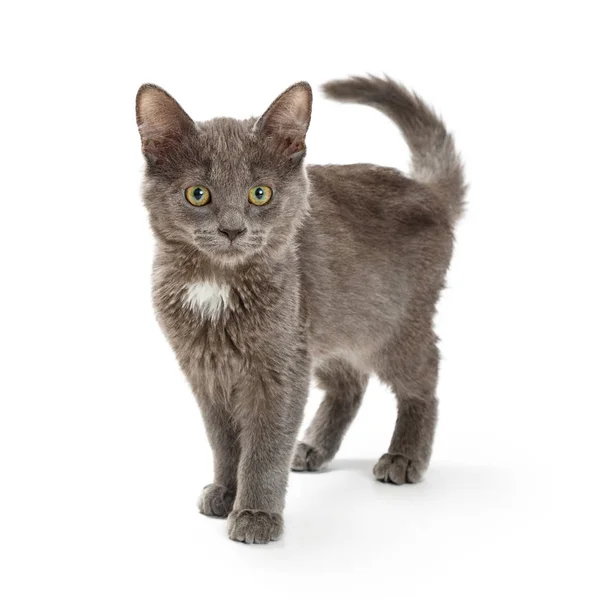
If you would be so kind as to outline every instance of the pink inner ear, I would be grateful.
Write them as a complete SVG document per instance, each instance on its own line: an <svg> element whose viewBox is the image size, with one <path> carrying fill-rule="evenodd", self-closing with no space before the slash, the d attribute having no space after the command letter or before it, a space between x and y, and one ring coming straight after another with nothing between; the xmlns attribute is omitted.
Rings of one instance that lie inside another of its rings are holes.
<svg viewBox="0 0 600 600"><path fill-rule="evenodd" d="M296 153L301 151L305 149L305 145L303 140L298 138L294 138L288 136L281 138L281 142L277 145L277 151L284 156L289 157Z"/></svg>
<svg viewBox="0 0 600 600"><path fill-rule="evenodd" d="M290 145L287 150L286 153L287 157L292 155L302 151L305 149L305 145L303 141L297 140L291 144Z"/></svg>

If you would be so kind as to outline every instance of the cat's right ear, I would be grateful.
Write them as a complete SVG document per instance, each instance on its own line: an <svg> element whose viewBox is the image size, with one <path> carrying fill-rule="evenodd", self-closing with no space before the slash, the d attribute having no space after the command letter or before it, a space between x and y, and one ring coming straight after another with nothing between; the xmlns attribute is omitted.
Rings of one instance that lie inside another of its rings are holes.
<svg viewBox="0 0 600 600"><path fill-rule="evenodd" d="M310 122L312 105L312 91L310 85L306 82L300 82L293 85L279 95L267 110L257 121L254 126L254 131L270 140L278 153L285 158L294 161L300 161L306 152L305 139Z"/></svg>
<svg viewBox="0 0 600 600"><path fill-rule="evenodd" d="M140 87L136 97L136 117L142 145L142 152L150 164L158 164L166 160L169 156L195 128L194 122L181 107L174 98L161 88L153 84L145 84Z"/></svg>

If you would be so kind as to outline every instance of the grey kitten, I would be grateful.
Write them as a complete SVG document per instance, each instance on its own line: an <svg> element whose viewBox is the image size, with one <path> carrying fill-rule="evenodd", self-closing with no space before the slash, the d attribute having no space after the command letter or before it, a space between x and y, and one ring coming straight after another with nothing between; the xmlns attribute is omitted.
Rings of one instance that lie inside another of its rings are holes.
<svg viewBox="0 0 600 600"><path fill-rule="evenodd" d="M441 120L420 99L392 80L370 77L330 82L323 89L330 98L375 106L391 118L401 130L412 152L411 178L394 169L364 164L304 166L305 138L311 117L312 93L308 83L296 83L280 95L259 119L238 120L221 118L195 123L171 96L153 84L140 87L135 108L146 165L143 196L157 244L153 281L153 298L159 322L200 405L214 457L214 482L204 488L199 504L200 513L227 519L230 539L261 544L280 538L283 528L282 516L289 469L315 471L333 458L360 405L371 372L392 388L397 398L398 416L390 447L373 468L377 480L398 484L420 481L430 461L437 411L436 387L439 357L431 321L452 253L454 223L462 211L465 188L460 160ZM311 372L326 393L303 442L294 447L307 397Z"/></svg>

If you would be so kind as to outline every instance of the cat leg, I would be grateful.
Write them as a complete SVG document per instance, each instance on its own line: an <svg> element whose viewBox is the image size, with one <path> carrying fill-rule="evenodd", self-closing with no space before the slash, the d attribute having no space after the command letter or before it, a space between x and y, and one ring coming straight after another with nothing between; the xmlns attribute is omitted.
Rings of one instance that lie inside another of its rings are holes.
<svg viewBox="0 0 600 600"><path fill-rule="evenodd" d="M230 539L250 543L265 543L279 539L283 531L283 511L293 449L308 394L308 362L306 357L301 357L291 373L253 373L253 381L244 397L238 400L239 409L241 454L238 472L238 484L234 507L228 521L228 531Z"/></svg>
<svg viewBox="0 0 600 600"><path fill-rule="evenodd" d="M298 443L292 463L292 471L317 471L326 463L333 459L340 446L345 433L354 419L360 406L368 380L368 375L360 372L344 360L331 360L319 367L316 373L317 380L321 388L325 390L325 396L304 436L304 441Z"/></svg>
<svg viewBox="0 0 600 600"><path fill-rule="evenodd" d="M213 483L206 486L203 490L198 502L198 509L204 515L223 518L227 516L232 510L236 494L238 465L240 458L240 445L238 439L238 431L235 423L221 402L217 400L200 403L208 437L213 452L214 474Z"/></svg>
<svg viewBox="0 0 600 600"><path fill-rule="evenodd" d="M435 394L439 357L437 347L428 335L429 341L421 350L413 344L402 344L402 340L395 346L398 350L384 353L378 373L382 381L390 385L396 397L398 413L394 431L388 451L379 460L372 471L379 481L396 484L415 483L421 480L429 464L437 419L438 400Z"/></svg>

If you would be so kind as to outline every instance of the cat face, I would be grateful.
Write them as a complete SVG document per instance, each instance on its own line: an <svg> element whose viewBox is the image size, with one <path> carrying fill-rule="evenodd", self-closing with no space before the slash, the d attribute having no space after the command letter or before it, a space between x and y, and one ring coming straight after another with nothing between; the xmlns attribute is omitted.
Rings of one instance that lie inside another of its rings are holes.
<svg viewBox="0 0 600 600"><path fill-rule="evenodd" d="M311 93L309 84L300 83L290 88L277 98L260 119L238 120L221 118L195 124L171 96L156 86L146 85L139 89L137 100L137 118L147 167L144 188L144 198L155 235L164 242L186 245L217 265L233 265L245 262L252 257L274 255L288 247L308 205L308 185L303 164L306 132L310 121Z"/></svg>

